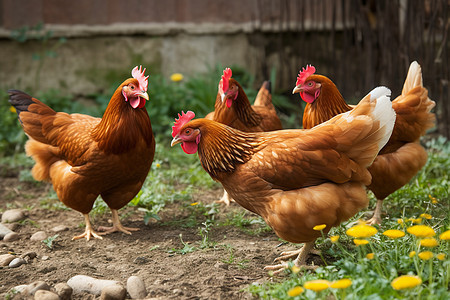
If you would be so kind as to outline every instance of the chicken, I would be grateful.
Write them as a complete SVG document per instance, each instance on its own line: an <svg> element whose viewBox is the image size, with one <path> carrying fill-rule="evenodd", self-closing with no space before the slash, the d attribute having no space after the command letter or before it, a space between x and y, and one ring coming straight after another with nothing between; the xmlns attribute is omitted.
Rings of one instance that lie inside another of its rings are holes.
<svg viewBox="0 0 450 300"><path fill-rule="evenodd" d="M215 111L208 114L205 118L216 121L245 132L256 132L278 130L282 129L282 125L280 120L272 103L272 99L270 91L270 82L266 81L263 83L257 95L253 107L250 103L246 94L241 86L236 80L232 78L232 69L226 68L219 83L215 106ZM218 201L229 205L232 200L225 190L222 198Z"/></svg>
<svg viewBox="0 0 450 300"><path fill-rule="evenodd" d="M266 132L246 133L208 119L191 119L195 116L193 112L182 113L172 128L172 146L180 143L185 153L192 154L197 152L202 166L214 180L219 181L236 202L244 208L261 216L280 238L293 243L306 243L301 250L281 256L282 260L298 255L294 262L296 266L305 264L308 253L321 233L312 228L317 225L326 224L325 233L368 205L368 200L365 186L371 183L371 175L367 169L390 137L395 120L395 115L389 98L390 90L384 87L379 87L366 96L352 112L339 115L321 125L309 130L285 130ZM287 262L265 268L279 273L287 266Z"/></svg>
<svg viewBox="0 0 450 300"><path fill-rule="evenodd" d="M367 222L371 224L381 224L381 215L383 200L388 196L409 182L425 164L427 160L427 153L419 142L420 137L430 128L434 125L435 115L430 110L435 106L435 102L429 99L427 89L423 87L421 67L415 60L410 66L401 95L392 101L392 105L397 114L396 123L390 140L382 150L369 169L372 175L372 182L368 187L377 198L377 202L373 217ZM315 70L314 66L309 66L300 72L293 93L300 93L301 98L307 103L303 116L303 126L306 130L328 120L338 114L354 109L347 104L335 85L331 80L324 76L314 74Z"/></svg>
<svg viewBox="0 0 450 300"><path fill-rule="evenodd" d="M84 233L72 238L76 239L85 238L89 241L91 237L102 239L101 235L119 231L129 234L138 229L124 227L119 220L118 210L127 204L139 192L150 169L155 151L155 142L149 117L145 105L147 98L147 79L144 75L145 69L135 67L132 71L133 78L126 79L115 91L101 119L81 114L69 114L62 112L56 112L42 102L18 90L9 90L10 102L15 108L22 126L29 139L25 145L26 153L36 161L31 173L37 181L50 181L60 200L67 206L84 214L86 227ZM113 227L99 227L103 232L97 232L93 229L88 215L96 199L100 194L111 210Z"/></svg>

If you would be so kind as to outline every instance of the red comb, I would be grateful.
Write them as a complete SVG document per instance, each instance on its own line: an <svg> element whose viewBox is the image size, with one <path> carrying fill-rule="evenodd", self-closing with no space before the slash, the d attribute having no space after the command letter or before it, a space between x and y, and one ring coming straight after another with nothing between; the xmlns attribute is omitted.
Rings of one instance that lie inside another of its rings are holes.
<svg viewBox="0 0 450 300"><path fill-rule="evenodd" d="M314 66L310 65L307 65L305 70L305 68L303 68L299 73L297 79L296 86L297 86L304 83L307 78L311 75L315 73L316 70Z"/></svg>
<svg viewBox="0 0 450 300"><path fill-rule="evenodd" d="M138 80L139 84L139 89L146 92L147 91L148 83L148 77L150 76L144 76L144 74L146 70L146 68L145 67L142 71L142 66L139 66L139 68L136 66L132 71L131 73L133 77L134 78Z"/></svg>
<svg viewBox="0 0 450 300"><path fill-rule="evenodd" d="M228 90L229 84L229 80L232 76L232 70L229 68L225 68L223 72L222 78L219 84L219 87L222 91L224 93Z"/></svg>
<svg viewBox="0 0 450 300"><path fill-rule="evenodd" d="M172 137L175 137L179 132L182 126L191 120L195 117L195 113L191 111L187 111L185 114L182 110L181 116L179 113L178 115L178 119L175 118L174 126L172 128Z"/></svg>

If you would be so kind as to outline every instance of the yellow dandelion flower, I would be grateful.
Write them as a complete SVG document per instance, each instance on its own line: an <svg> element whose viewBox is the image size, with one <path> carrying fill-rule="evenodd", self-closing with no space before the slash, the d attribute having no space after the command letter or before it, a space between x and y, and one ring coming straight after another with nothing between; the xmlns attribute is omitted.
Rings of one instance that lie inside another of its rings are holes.
<svg viewBox="0 0 450 300"><path fill-rule="evenodd" d="M364 224L360 224L350 228L346 231L347 235L358 238L365 238L370 237L376 234L377 233L377 229L375 227L368 225Z"/></svg>
<svg viewBox="0 0 450 300"><path fill-rule="evenodd" d="M428 219L428 220L432 218L432 216L431 215L426 213L422 213L419 217L421 218Z"/></svg>
<svg viewBox="0 0 450 300"><path fill-rule="evenodd" d="M308 281L303 284L304 288L318 292L326 289L330 286L330 282L326 280L311 280L313 281Z"/></svg>
<svg viewBox="0 0 450 300"><path fill-rule="evenodd" d="M416 251L412 251L409 253L409 257L411 258L415 256L416 255Z"/></svg>
<svg viewBox="0 0 450 300"><path fill-rule="evenodd" d="M421 284L422 282L421 278L417 276L408 275L404 275L394 279L391 283L391 285L394 289L399 290L411 288L415 287Z"/></svg>
<svg viewBox="0 0 450 300"><path fill-rule="evenodd" d="M374 258L374 253L368 253L366 256L366 258L370 260Z"/></svg>
<svg viewBox="0 0 450 300"><path fill-rule="evenodd" d="M430 201L431 199L432 204L437 204L438 202L438 200L434 197L430 195L429 194Z"/></svg>
<svg viewBox="0 0 450 300"><path fill-rule="evenodd" d="M405 236L405 233L403 231L394 229L390 229L383 232L383 236L384 235L392 239L396 239Z"/></svg>
<svg viewBox="0 0 450 300"><path fill-rule="evenodd" d="M170 77L171 81L176 82L178 82L184 79L184 76L180 73L173 73Z"/></svg>
<svg viewBox="0 0 450 300"><path fill-rule="evenodd" d="M397 219L397 223L400 224L404 224L404 220L402 219Z"/></svg>
<svg viewBox="0 0 450 300"><path fill-rule="evenodd" d="M435 231L431 227L424 225L414 225L414 226L407 228L407 232L416 236L420 238L431 237L435 235Z"/></svg>
<svg viewBox="0 0 450 300"><path fill-rule="evenodd" d="M425 238L421 240L420 241L420 246L432 248L432 247L436 247L438 244L437 240L434 238Z"/></svg>
<svg viewBox="0 0 450 300"><path fill-rule="evenodd" d="M320 231L324 229L325 227L326 229L326 224L320 224L322 225L317 225L313 227L313 230Z"/></svg>
<svg viewBox="0 0 450 300"><path fill-rule="evenodd" d="M296 274L300 271L300 267L294 265L291 269L294 274Z"/></svg>
<svg viewBox="0 0 450 300"><path fill-rule="evenodd" d="M442 261L443 260L445 259L446 255L447 254L441 253L440 253L436 255L437 258Z"/></svg>
<svg viewBox="0 0 450 300"><path fill-rule="evenodd" d="M432 258L433 257L433 253L430 251L423 251L425 252L420 252L418 255L419 258L423 260L428 260Z"/></svg>
<svg viewBox="0 0 450 300"><path fill-rule="evenodd" d="M450 240L450 230L448 230L440 234L439 238L442 240Z"/></svg>
<svg viewBox="0 0 450 300"><path fill-rule="evenodd" d="M349 287L352 283L353 282L349 279L340 279L340 280L333 282L330 286L331 288L340 289L344 289Z"/></svg>
<svg viewBox="0 0 450 300"><path fill-rule="evenodd" d="M332 243L335 243L339 240L340 236L338 235L334 236L331 236L330 239Z"/></svg>
<svg viewBox="0 0 450 300"><path fill-rule="evenodd" d="M416 224L420 224L422 222L422 218L418 218L416 219L411 219L409 220L413 222L412 223Z"/></svg>
<svg viewBox="0 0 450 300"><path fill-rule="evenodd" d="M9 110L13 113L16 113L17 112L15 108L16 107L10 106Z"/></svg>
<svg viewBox="0 0 450 300"><path fill-rule="evenodd" d="M200 204L198 202L194 202L194 203L189 204L192 206L194 206Z"/></svg>
<svg viewBox="0 0 450 300"><path fill-rule="evenodd" d="M356 244L355 245L359 246L361 245L365 245L369 243L369 241L362 239L355 239L352 241Z"/></svg>
<svg viewBox="0 0 450 300"><path fill-rule="evenodd" d="M302 287L298 286L297 286L293 288L292 288L287 292L288 296L293 297L300 295L304 290Z"/></svg>

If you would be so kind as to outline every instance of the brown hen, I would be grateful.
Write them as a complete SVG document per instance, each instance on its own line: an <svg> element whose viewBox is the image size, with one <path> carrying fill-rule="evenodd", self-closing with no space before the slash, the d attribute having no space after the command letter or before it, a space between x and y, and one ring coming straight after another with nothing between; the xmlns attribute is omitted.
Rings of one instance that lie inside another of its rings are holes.
<svg viewBox="0 0 450 300"><path fill-rule="evenodd" d="M367 223L372 224L380 224L383 200L388 196L409 182L425 164L427 160L427 154L424 148L419 143L420 138L430 128L434 125L435 115L430 110L435 106L435 102L429 99L427 89L423 87L421 67L415 60L410 66L401 95L392 101L392 106L396 112L397 118L391 138L369 169L372 175L372 182L368 187L376 196L377 202L373 217ZM300 93L302 99L307 103L303 116L303 126L306 130L328 120L336 115L354 109L348 105L333 82L325 76L314 74L316 68L309 66L300 73L293 93Z"/></svg>
<svg viewBox="0 0 450 300"><path fill-rule="evenodd" d="M255 132L279 130L283 128L280 120L272 103L272 97L270 91L270 81L264 81L256 97L253 105L251 105L247 96L243 88L232 76L232 69L226 68L219 83L215 106L215 110L207 115L205 118L224 124L244 132ZM229 205L232 200L225 190L222 198L217 202Z"/></svg>
<svg viewBox="0 0 450 300"><path fill-rule="evenodd" d="M197 119L190 121L194 116L194 112L182 113L173 127L172 136L172 146L179 143L184 151L189 154L198 153L201 164L214 180L221 182L226 191L243 207L263 217L279 237L294 243L307 243L300 251L291 252L282 259L298 255L294 263L298 265L304 264L308 253L321 233L312 228L319 224L326 224L325 232L351 217L368 204L365 186L371 183L371 176L367 169L390 137L395 119L395 115L388 97L390 91L386 88L380 87L365 97L351 113L339 115L325 123L310 130L286 130L266 132L246 133L217 122L205 119ZM287 263L266 267L279 273L286 267Z"/></svg>
<svg viewBox="0 0 450 300"><path fill-rule="evenodd" d="M120 231L128 234L138 228L129 228L122 226L117 211L128 203L139 192L150 169L155 151L155 141L145 103L148 99L147 88L147 79L144 75L145 70L135 67L132 72L133 77L124 81L115 91L102 118L97 118L81 114L69 114L62 112L56 112L43 103L21 91L9 90L10 102L16 109L20 121L29 139L26 145L26 151L36 162L32 170L33 177L37 180L50 181L60 200L67 206L82 213L85 218L86 228L83 234L72 239L85 238L89 240L91 236L102 239L100 235ZM111 209L113 227L99 228L105 232L96 232L92 227L88 215L99 194Z"/></svg>

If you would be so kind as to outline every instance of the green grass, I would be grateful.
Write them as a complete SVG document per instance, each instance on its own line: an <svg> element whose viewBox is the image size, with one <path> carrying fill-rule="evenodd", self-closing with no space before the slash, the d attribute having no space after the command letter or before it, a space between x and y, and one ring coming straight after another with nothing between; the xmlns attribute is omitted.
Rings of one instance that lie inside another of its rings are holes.
<svg viewBox="0 0 450 300"><path fill-rule="evenodd" d="M449 144L443 137L426 142L430 159L426 165L410 183L387 198L384 202L384 210L389 214L374 236L366 239L370 242L366 245L355 246L353 238L347 235L346 231L350 224L359 218L361 214L337 228L332 229L328 236L339 236L338 242L332 243L328 237L318 239L316 246L321 250L327 264L318 268L314 271L303 271L296 273L292 269L286 271L287 277L274 277L273 281L263 284L251 285L248 289L253 295L265 299L446 299L450 297L449 286L450 266L449 251L450 241L440 240L439 235L450 228L449 210L450 206L449 194L450 154ZM288 291L297 286L304 287L307 281L322 279L331 282L348 277L352 282L351 286L345 289L328 288L319 292L306 289L300 294L294 297L289 296ZM419 246L420 239L405 230L419 222L432 228L437 233L434 237L438 242L438 246L431 248ZM395 290L390 283L400 275L415 275L421 278L422 284L411 289ZM382 234L389 229L396 229L406 232L405 236L397 239L392 239ZM431 250L433 257L428 260L419 258L418 253ZM420 216L425 213L431 215L431 220ZM441 253L447 255L442 260L437 257ZM372 259L366 258L369 253L375 254Z"/></svg>

